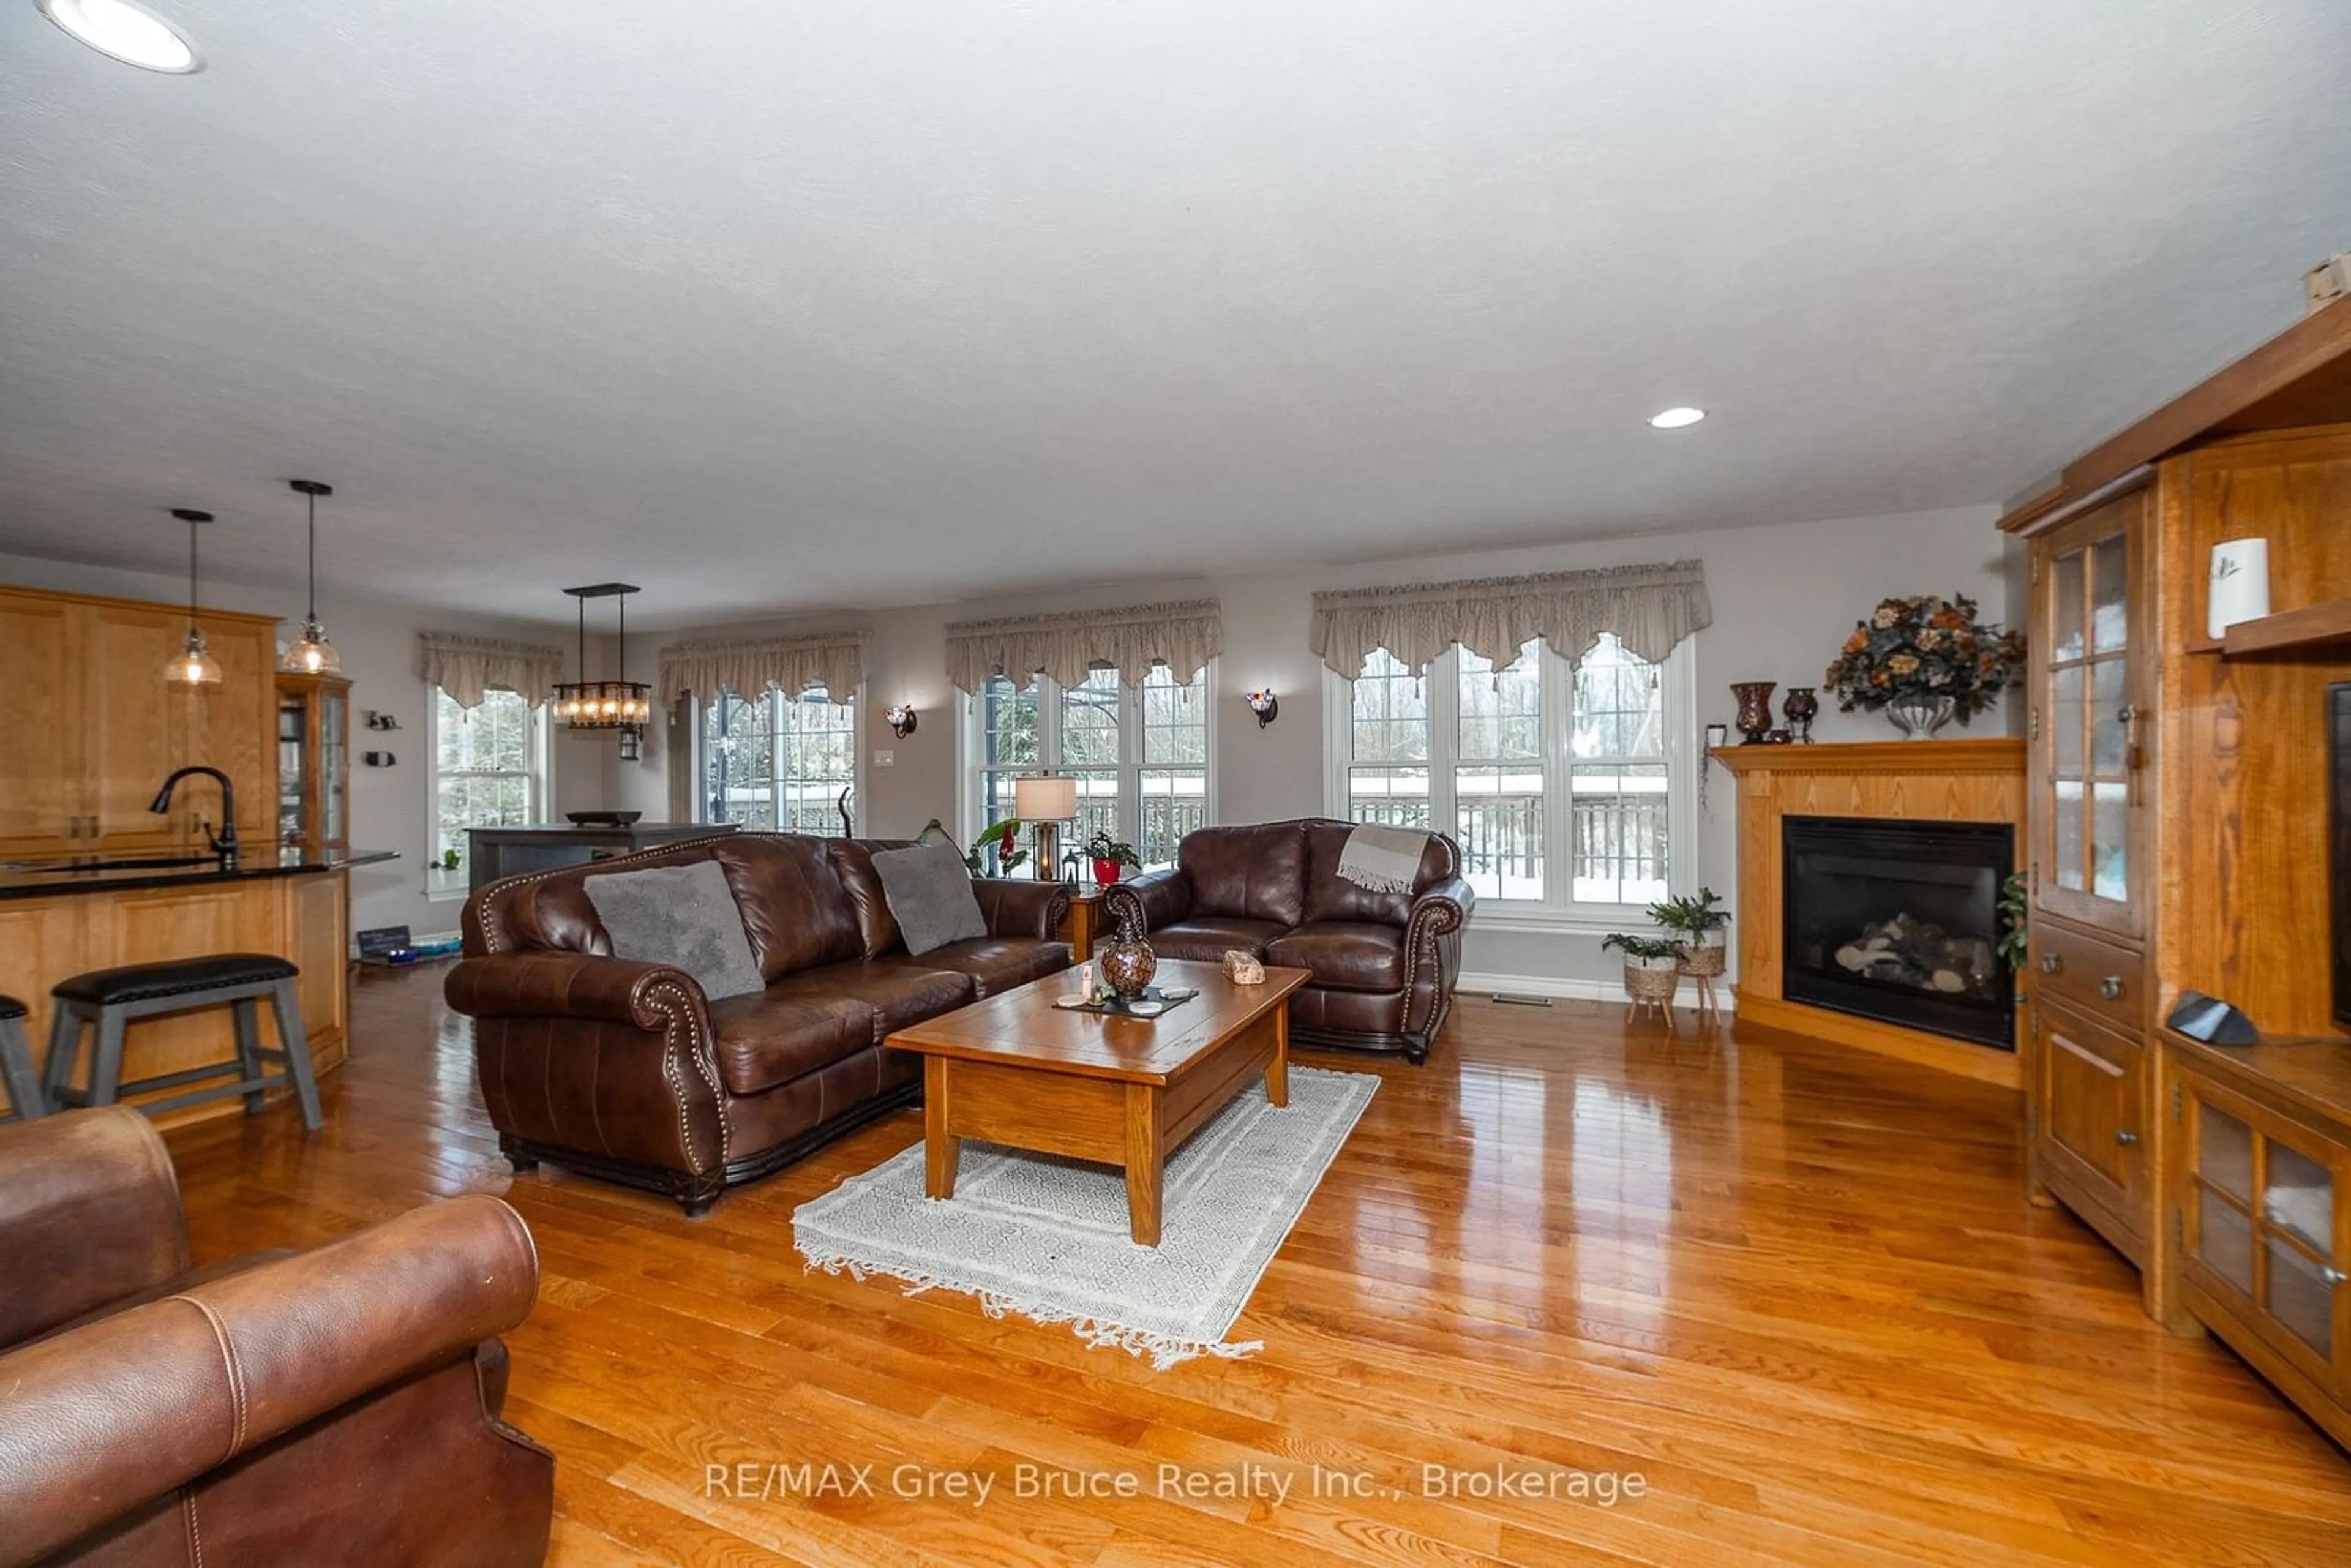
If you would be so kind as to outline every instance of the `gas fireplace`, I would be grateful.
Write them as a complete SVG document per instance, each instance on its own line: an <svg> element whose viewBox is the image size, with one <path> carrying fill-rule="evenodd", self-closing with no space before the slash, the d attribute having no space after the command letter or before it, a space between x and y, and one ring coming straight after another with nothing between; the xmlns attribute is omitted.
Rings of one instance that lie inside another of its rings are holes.
<svg viewBox="0 0 2351 1568"><path fill-rule="evenodd" d="M2013 1050L2013 979L1997 956L2000 887L2013 862L2013 828L2009 824L1791 816L1782 817L1782 997L1789 999L2004 1050Z"/></svg>

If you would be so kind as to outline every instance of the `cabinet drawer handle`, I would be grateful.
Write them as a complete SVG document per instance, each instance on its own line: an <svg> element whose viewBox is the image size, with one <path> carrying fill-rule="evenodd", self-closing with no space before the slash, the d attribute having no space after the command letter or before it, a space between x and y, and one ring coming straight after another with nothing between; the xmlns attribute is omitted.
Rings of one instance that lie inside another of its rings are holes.
<svg viewBox="0 0 2351 1568"><path fill-rule="evenodd" d="M2347 1279L2351 1279L2351 1275L2330 1266L2322 1266L2319 1270L2321 1276L2330 1286L2342 1284Z"/></svg>
<svg viewBox="0 0 2351 1568"><path fill-rule="evenodd" d="M2108 976L2102 978L2099 984L2099 994L2103 998L2110 1001L2119 999L2123 993L2124 986L2121 977L2117 976Z"/></svg>
<svg viewBox="0 0 2351 1568"><path fill-rule="evenodd" d="M2062 1034L2052 1031L2049 1036L2050 1042L2055 1047L2107 1076L2119 1079L2126 1076L2126 1069L2107 1060Z"/></svg>
<svg viewBox="0 0 2351 1568"><path fill-rule="evenodd" d="M2137 1144L2140 1140L2137 1134L2124 1130L2117 1130L2115 1135L2116 1142L2119 1145L2129 1145Z"/></svg>
<svg viewBox="0 0 2351 1568"><path fill-rule="evenodd" d="M2061 956L2055 953L2045 953L2041 959L2041 970L2046 975L2057 975L2063 967Z"/></svg>

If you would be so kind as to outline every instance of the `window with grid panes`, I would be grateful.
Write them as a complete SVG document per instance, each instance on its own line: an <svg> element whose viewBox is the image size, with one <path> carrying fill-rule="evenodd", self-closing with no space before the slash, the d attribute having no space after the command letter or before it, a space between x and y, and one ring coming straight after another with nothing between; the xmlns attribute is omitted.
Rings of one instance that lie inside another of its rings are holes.
<svg viewBox="0 0 2351 1568"><path fill-rule="evenodd" d="M1375 651L1353 681L1337 681L1333 811L1355 821L1440 830L1456 839L1466 875L1484 901L1562 913L1644 905L1668 894L1675 801L1669 737L1687 716L1673 712L1667 664L1651 664L1604 634L1573 664L1535 640L1502 668L1457 645L1417 676L1384 650Z"/></svg>
<svg viewBox="0 0 2351 1568"><path fill-rule="evenodd" d="M1115 670L1093 670L1083 683L1065 687L1040 674L1018 686L1003 676L991 677L971 703L967 734L967 828L973 834L1014 814L1014 780L1040 771L1070 776L1077 782L1079 819L1059 831L1063 853L1081 857L1073 874L1091 875L1081 858L1084 845L1098 831L1134 846L1147 869L1173 863L1179 839L1209 821L1211 671L1203 670L1186 684L1164 666L1155 666L1138 687L1123 686Z"/></svg>

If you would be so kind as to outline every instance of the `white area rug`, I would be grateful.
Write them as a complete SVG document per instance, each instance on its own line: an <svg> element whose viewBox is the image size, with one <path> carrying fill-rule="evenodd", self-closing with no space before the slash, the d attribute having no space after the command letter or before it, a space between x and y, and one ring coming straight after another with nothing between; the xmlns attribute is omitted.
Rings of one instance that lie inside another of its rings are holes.
<svg viewBox="0 0 2351 1568"><path fill-rule="evenodd" d="M954 1199L937 1203L924 1197L924 1149L919 1144L799 1207L794 1214L795 1243L811 1268L905 1280L912 1294L937 1287L975 1294L992 1317L1013 1312L1044 1323L1069 1322L1088 1342L1148 1356L1158 1370L1202 1354L1238 1356L1261 1348L1261 1342L1227 1343L1223 1338L1378 1086L1377 1076L1290 1066L1290 1105L1275 1110L1258 1083L1238 1096L1169 1158L1164 1182L1162 1246L1145 1249L1131 1241L1123 1175L1118 1169L967 1141Z"/></svg>

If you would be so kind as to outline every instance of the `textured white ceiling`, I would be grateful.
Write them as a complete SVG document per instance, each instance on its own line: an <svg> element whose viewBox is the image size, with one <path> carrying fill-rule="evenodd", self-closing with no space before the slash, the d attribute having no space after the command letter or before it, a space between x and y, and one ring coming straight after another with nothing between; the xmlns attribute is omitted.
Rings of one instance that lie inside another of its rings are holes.
<svg viewBox="0 0 2351 1568"><path fill-rule="evenodd" d="M0 4L0 549L167 570L182 546L162 507L219 510L212 570L266 581L299 574L299 512L286 476L329 478L324 576L353 591L563 621L565 582L633 579L647 625L831 605L875 605L1242 561L1348 560L1478 544L1913 509L2000 499L2294 318L2301 268L2351 242L2351 6L2339 0L1792 0L904 3L154 0L208 55L200 77L145 75L72 44L20 0ZM1694 431L1653 433L1646 414L1687 401L1713 411Z"/></svg>

